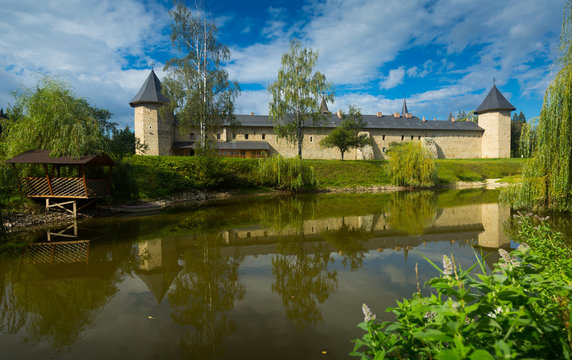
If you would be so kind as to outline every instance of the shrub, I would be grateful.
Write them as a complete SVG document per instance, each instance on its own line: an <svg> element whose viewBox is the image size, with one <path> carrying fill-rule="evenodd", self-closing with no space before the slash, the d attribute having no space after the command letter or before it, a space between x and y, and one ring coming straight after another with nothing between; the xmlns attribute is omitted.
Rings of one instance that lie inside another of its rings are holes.
<svg viewBox="0 0 572 360"><path fill-rule="evenodd" d="M312 186L316 185L315 175L312 167L309 167L298 157L290 159L285 159L279 155L273 155L273 156L265 158L259 160L258 167L259 180L262 185L269 186L278 189L289 190L295 192L305 186Z"/></svg>
<svg viewBox="0 0 572 360"><path fill-rule="evenodd" d="M470 269L464 270L456 266L453 259L443 256L444 270L431 263L440 271L441 275L427 282L434 294L423 297L419 291L412 299L405 299L395 308L390 309L397 317L396 321L376 322L375 317L364 303L364 322L357 325L367 333L360 339L355 340L354 355L366 359L400 358L431 359L488 359L541 358L546 359L571 358L572 333L569 322L572 309L570 278L572 271L570 258L561 259L562 272L568 276L564 278L547 267L549 260L546 254L524 244L511 254L500 248L501 258L491 273L487 273L483 260L477 258L478 262ZM470 271L478 264L482 274L475 275ZM523 234L531 230L531 225L524 222Z"/></svg>
<svg viewBox="0 0 572 360"><path fill-rule="evenodd" d="M403 143L394 143L390 146L389 151L390 160L389 163L389 172L393 184L401 186L430 187L435 185L437 177L436 167L429 151L422 147L420 143L408 142Z"/></svg>

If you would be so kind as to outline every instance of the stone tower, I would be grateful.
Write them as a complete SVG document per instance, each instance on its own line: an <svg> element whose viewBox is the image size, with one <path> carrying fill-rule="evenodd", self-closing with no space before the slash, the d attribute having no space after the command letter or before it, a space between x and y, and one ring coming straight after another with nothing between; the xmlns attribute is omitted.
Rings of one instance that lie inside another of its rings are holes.
<svg viewBox="0 0 572 360"><path fill-rule="evenodd" d="M136 154L155 155L170 155L172 144L172 123L161 119L159 112L160 107L170 102L168 98L163 95L161 91L161 83L152 69L145 82L135 97L128 103L135 108L134 119L134 130L136 139L142 144L146 145L147 149L143 151L136 149Z"/></svg>
<svg viewBox="0 0 572 360"><path fill-rule="evenodd" d="M478 117L478 125L485 130L482 137L482 143L481 148L482 153L481 158L510 158L511 128L511 111L516 110L506 99L500 92L494 84L492 88L482 103L474 112Z"/></svg>

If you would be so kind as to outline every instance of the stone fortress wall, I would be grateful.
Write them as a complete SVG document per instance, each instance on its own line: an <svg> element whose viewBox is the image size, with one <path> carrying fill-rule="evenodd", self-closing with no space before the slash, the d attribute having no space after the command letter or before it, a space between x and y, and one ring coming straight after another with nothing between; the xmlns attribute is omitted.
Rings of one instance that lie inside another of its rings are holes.
<svg viewBox="0 0 572 360"><path fill-rule="evenodd" d="M475 112L478 116L478 126L461 126L461 122L454 124L442 121L436 122L421 120L410 115L404 102L404 114L395 113L389 119L404 122L403 129L394 127L388 128L382 122L363 128L361 132L373 138L374 144L363 149L353 149L344 154L344 159L352 160L371 159L385 159L391 143L410 142L420 142L430 150L436 158L450 159L461 158L510 158L510 112L515 109L494 86L483 102ZM150 155L174 155L173 145L178 142L184 142L190 144L198 139L198 131L179 128L173 121L173 117L161 121L159 113L160 107L168 101L160 92L160 82L152 70L144 85L130 104L135 108L134 124L135 135L147 148L144 152L137 148L137 154ZM258 125L223 126L217 134L209 134L218 142L247 142L251 141L264 142L268 145L269 152L292 158L297 155L297 145L275 135L269 119ZM332 131L332 127L312 127L308 126L303 128L302 157L309 159L342 159L338 148L323 148L318 144ZM405 120L416 119L407 126Z"/></svg>

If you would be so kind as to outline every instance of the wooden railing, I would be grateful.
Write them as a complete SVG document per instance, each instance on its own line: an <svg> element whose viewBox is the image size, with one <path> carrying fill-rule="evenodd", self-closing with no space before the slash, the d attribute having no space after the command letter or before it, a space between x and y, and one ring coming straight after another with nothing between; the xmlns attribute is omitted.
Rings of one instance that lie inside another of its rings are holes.
<svg viewBox="0 0 572 360"><path fill-rule="evenodd" d="M68 178L58 177L52 178L42 177L25 177L20 179L22 192L29 197L47 197L70 198L89 198L100 197L109 195L110 179L86 179L84 184L84 178Z"/></svg>

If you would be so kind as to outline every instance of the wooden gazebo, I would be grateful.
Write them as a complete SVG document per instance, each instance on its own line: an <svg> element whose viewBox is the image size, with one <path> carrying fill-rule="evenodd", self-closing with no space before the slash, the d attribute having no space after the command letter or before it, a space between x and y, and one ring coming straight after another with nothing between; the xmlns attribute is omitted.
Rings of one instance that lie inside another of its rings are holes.
<svg viewBox="0 0 572 360"><path fill-rule="evenodd" d="M110 196L112 168L116 163L107 155L103 154L84 156L78 159L67 156L59 157L49 157L50 151L46 150L31 150L5 161L14 167L18 164L35 164L43 167L46 176L36 177L19 177L18 182L19 191L25 196L31 198L46 198L46 208L57 206L71 212L75 218L77 209L76 200L88 200L84 207L102 197ZM109 167L107 177L91 178L86 177L86 167ZM63 166L78 168L78 177L59 177L59 169ZM73 204L73 211L63 208L68 204ZM54 200L54 204L50 204L50 200ZM58 199L67 199L63 202Z"/></svg>

